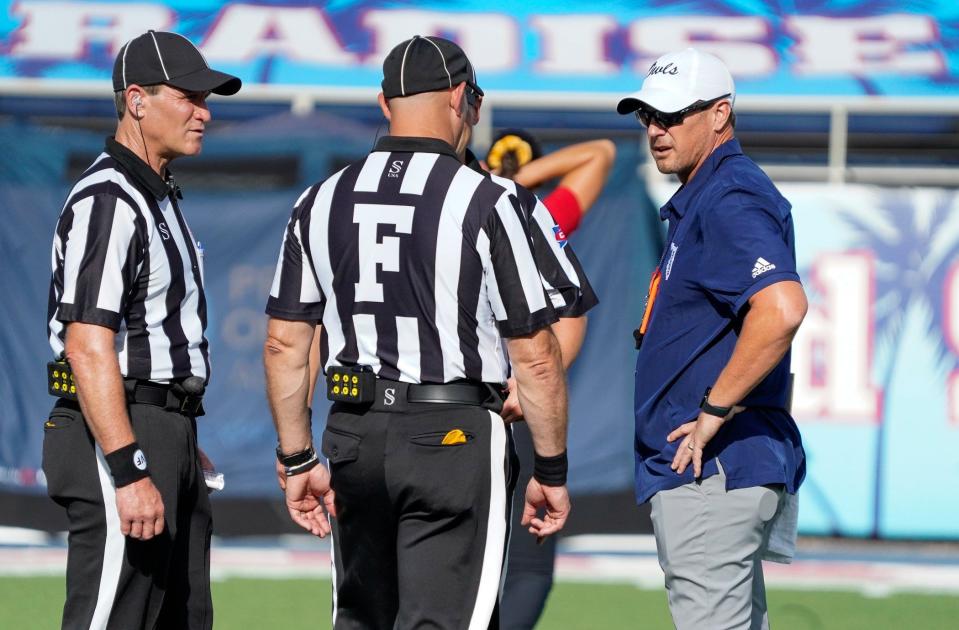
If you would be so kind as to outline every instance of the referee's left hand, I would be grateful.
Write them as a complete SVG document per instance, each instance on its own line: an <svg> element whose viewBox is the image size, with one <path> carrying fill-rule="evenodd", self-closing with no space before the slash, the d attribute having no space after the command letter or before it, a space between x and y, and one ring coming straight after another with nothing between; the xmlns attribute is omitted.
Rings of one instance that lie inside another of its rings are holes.
<svg viewBox="0 0 959 630"><path fill-rule="evenodd" d="M323 538L332 531L328 516L336 517L335 494L330 484L330 473L324 465L319 464L307 473L287 477L285 491L287 508L293 521L314 535Z"/></svg>
<svg viewBox="0 0 959 630"><path fill-rule="evenodd" d="M547 486L543 485L533 477L526 488L525 503L521 522L521 526L527 526L530 533L540 539L560 531L565 524L571 508L569 496L566 486ZM545 508L545 512L541 518L536 515L540 508Z"/></svg>

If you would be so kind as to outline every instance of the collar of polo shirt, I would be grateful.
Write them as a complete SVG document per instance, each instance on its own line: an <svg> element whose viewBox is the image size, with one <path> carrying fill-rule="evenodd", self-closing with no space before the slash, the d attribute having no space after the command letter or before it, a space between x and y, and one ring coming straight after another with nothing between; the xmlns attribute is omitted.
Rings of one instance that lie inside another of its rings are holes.
<svg viewBox="0 0 959 630"><path fill-rule="evenodd" d="M436 138L403 136L384 136L377 141L374 151L381 152L415 152L436 153L448 155L459 161L459 157L453 147L445 141Z"/></svg>
<svg viewBox="0 0 959 630"><path fill-rule="evenodd" d="M663 221L668 220L670 206L680 218L685 214L687 205L703 187L725 158L743 154L740 143L737 139L732 138L715 149L703 163L693 178L681 187L667 204L660 209L660 216Z"/></svg>
<svg viewBox="0 0 959 630"><path fill-rule="evenodd" d="M170 169L166 169L166 179L161 177L147 164L127 147L118 142L111 136L106 139L105 151L129 174L139 183L154 195L157 200L161 200L171 193L180 191L173 182L173 177Z"/></svg>

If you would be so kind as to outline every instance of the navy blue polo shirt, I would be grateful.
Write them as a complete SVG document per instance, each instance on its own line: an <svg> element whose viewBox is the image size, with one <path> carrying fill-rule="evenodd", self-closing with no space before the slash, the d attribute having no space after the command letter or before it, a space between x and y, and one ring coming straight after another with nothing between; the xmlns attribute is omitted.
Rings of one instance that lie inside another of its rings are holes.
<svg viewBox="0 0 959 630"><path fill-rule="evenodd" d="M661 219L669 221L665 250L657 270L658 285L647 305L645 333L637 359L635 391L635 445L636 493L639 504L648 501L657 491L674 488L694 480L692 464L681 476L669 468L681 439L668 444L665 437L680 425L696 419L705 388L713 385L733 353L749 298L762 289L780 281L799 281L795 262L794 233L789 204L766 175L743 151L735 138L718 147L694 175L661 209ZM805 460L799 431L787 408L790 356L788 352L776 367L740 404L748 408L726 423L705 448L702 478L717 474L717 456L727 476L727 490L781 482L793 494L805 475Z"/></svg>

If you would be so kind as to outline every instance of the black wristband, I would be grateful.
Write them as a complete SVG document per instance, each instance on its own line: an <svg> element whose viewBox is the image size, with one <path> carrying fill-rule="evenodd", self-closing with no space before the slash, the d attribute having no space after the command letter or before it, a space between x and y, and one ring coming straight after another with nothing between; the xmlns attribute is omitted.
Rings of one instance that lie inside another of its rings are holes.
<svg viewBox="0 0 959 630"><path fill-rule="evenodd" d="M566 484L567 478L568 466L567 451L564 450L561 454L549 457L544 457L534 453L533 477L541 484L547 486L562 486Z"/></svg>
<svg viewBox="0 0 959 630"><path fill-rule="evenodd" d="M303 463L293 466L284 466L284 470L285 476L290 477L310 471L319 464L319 457L314 453L312 458Z"/></svg>
<svg viewBox="0 0 959 630"><path fill-rule="evenodd" d="M314 448L311 446L304 450L287 455L282 452L279 444L276 449L277 460L285 467L296 467L316 458L316 454Z"/></svg>
<svg viewBox="0 0 959 630"><path fill-rule="evenodd" d="M133 442L104 456L113 477L115 487L119 488L135 482L149 475L146 457L137 442Z"/></svg>
<svg viewBox="0 0 959 630"><path fill-rule="evenodd" d="M729 415L733 408L732 406L724 407L713 405L709 403L708 398L712 388L707 386L700 406L701 410L705 411L707 414L722 418L724 418Z"/></svg>

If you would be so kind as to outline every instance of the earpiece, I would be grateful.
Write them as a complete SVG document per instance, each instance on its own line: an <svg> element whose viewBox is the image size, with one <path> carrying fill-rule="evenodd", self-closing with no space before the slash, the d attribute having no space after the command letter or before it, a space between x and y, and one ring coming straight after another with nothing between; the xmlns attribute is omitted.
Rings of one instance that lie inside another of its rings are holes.
<svg viewBox="0 0 959 630"><path fill-rule="evenodd" d="M147 164L150 165L149 154L147 150L146 143L140 123L141 116L139 110L142 104L142 97L140 94L134 93L132 100L135 110L133 117L135 120L140 133L141 139L143 142L143 149Z"/></svg>

